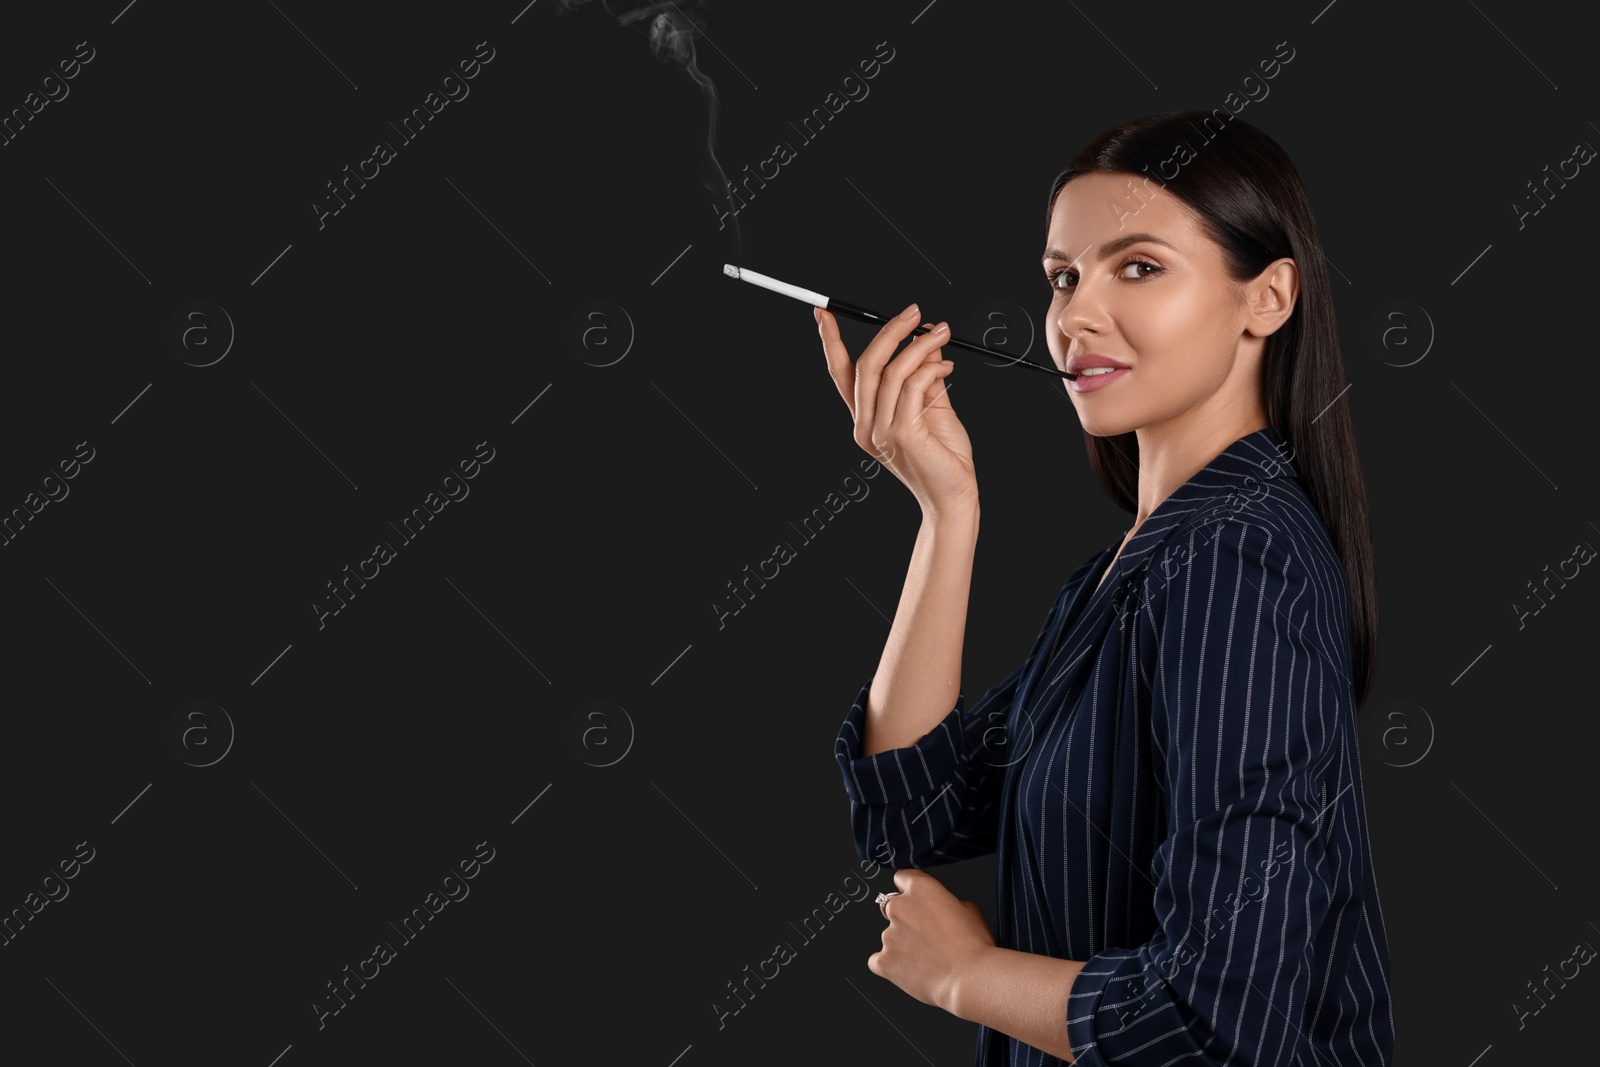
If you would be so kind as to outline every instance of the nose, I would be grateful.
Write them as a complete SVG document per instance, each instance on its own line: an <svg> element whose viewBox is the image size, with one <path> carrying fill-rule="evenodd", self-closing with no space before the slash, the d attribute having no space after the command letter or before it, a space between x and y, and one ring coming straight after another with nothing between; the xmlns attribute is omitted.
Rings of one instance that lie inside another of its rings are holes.
<svg viewBox="0 0 1600 1067"><path fill-rule="evenodd" d="M1056 327L1061 345L1061 365L1066 366L1067 353L1074 342L1081 350L1091 346L1091 338L1104 335L1109 327L1109 318L1097 294L1086 293L1086 287L1081 281L1064 308L1055 313Z"/></svg>
<svg viewBox="0 0 1600 1067"><path fill-rule="evenodd" d="M1055 325L1064 341L1080 341L1086 337L1105 333L1108 328L1109 319L1100 290L1095 283L1080 276L1078 283L1055 316Z"/></svg>

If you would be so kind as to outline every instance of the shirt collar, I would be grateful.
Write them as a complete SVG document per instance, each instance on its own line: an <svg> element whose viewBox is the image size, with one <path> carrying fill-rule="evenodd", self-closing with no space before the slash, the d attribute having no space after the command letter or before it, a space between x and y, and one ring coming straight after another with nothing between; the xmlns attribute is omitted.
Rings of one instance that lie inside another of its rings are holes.
<svg viewBox="0 0 1600 1067"><path fill-rule="evenodd" d="M1165 541L1198 520L1245 510L1272 490L1305 493L1293 460L1294 451L1276 428L1270 426L1239 438L1158 504L1126 545L1121 544L1128 531L1082 567L1087 571L1053 629L1051 644L1062 650L1045 658L1057 665L1045 686L1056 684L1063 673L1081 670L1089 652L1116 614L1098 604L1108 596L1119 603L1129 579ZM1046 667L1041 660L1023 682L1022 693L1032 693L1038 673ZM1115 554L1105 579L1095 586L1102 567ZM1076 680L1067 688L1067 697L1075 691Z"/></svg>
<svg viewBox="0 0 1600 1067"><path fill-rule="evenodd" d="M1122 574L1132 573L1160 544L1189 520L1228 507L1230 500L1241 510L1260 498L1274 483L1297 482L1298 470L1293 463L1293 451L1277 428L1267 426L1235 441L1158 505L1124 547L1113 566ZM1116 579L1108 576L1107 587Z"/></svg>
<svg viewBox="0 0 1600 1067"><path fill-rule="evenodd" d="M1292 450L1277 430L1269 426L1238 439L1154 508L1127 545L1121 545L1127 531L1075 574L1086 571L1052 631L1051 645L1062 650L1039 661L1024 679L1021 696L1032 692L1037 676L1047 662L1058 664L1046 685L1054 684L1064 673L1082 670L1088 652L1115 614L1095 606L1108 596L1119 602L1127 580L1163 542L1195 521L1247 509L1273 489L1303 493L1292 458ZM1105 560L1115 554L1110 573L1094 587Z"/></svg>

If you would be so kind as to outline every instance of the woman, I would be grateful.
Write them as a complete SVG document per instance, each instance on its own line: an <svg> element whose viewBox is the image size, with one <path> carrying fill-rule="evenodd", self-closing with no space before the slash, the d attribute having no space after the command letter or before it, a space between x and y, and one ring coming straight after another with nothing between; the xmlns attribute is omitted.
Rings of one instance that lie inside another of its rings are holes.
<svg viewBox="0 0 1600 1067"><path fill-rule="evenodd" d="M968 710L959 670L980 506L970 445L943 389L945 324L893 352L920 319L913 304L852 362L829 312L816 312L830 371L855 421L855 439L913 491L924 514L897 615L875 676L862 687L835 741L860 855L891 853L897 892L879 899L888 925L867 967L916 998L979 1024L977 1063L1019 1065L1387 1065L1394 1045L1387 946L1370 856L1354 711L1369 692L1377 636L1373 553L1331 298L1314 219L1296 171L1279 146L1250 124L1196 112L1157 114L1111 129L1081 151L1050 188L1043 269L1052 293L1044 331L1056 367L1078 374L1067 386L1101 487L1134 516L1131 527L1067 578L1026 660ZM998 858L997 930L920 868L995 852Z"/></svg>

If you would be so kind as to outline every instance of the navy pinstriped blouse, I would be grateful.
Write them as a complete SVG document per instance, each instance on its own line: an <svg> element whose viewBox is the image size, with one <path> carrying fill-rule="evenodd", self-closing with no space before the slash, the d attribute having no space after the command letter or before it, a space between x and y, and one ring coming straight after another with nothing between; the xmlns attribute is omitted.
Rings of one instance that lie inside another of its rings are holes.
<svg viewBox="0 0 1600 1067"><path fill-rule="evenodd" d="M1079 1067L1222 1067L1380 1067L1389 1064L1394 1040L1387 943L1370 856L1354 706L1346 581L1339 558L1301 483L1282 435L1270 426L1239 439L1158 506L1117 557L1123 536L1077 569L1062 587L1026 660L967 710L964 690L945 719L912 746L861 757L862 728L871 681L863 685L834 742L857 849L863 860L888 845L892 866L921 868L992 853L997 855L997 945L1087 963L1063 999L1069 1042ZM981 1025L975 1061L982 1067L1045 1067L1068 1062Z"/></svg>

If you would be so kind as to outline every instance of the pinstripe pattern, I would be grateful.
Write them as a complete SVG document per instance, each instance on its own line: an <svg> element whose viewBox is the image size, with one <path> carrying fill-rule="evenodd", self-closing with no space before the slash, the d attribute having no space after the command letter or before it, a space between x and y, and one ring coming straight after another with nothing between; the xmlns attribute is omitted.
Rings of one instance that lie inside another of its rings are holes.
<svg viewBox="0 0 1600 1067"><path fill-rule="evenodd" d="M860 757L869 681L862 687L834 742L857 848L863 859L886 843L894 867L925 867L991 853L997 854L996 944L1087 963L1064 1000L1068 1036L1079 1067L1221 1067L1376 1067L1389 1064L1394 1039L1387 944L1370 856L1354 708L1346 583L1340 561L1273 427L1242 437L1155 509L1096 588L1122 537L1078 568L1062 587L1026 660L967 709L963 691L949 715L913 746ZM1044 1067L1067 1062L980 1025L976 1061L982 1067Z"/></svg>

